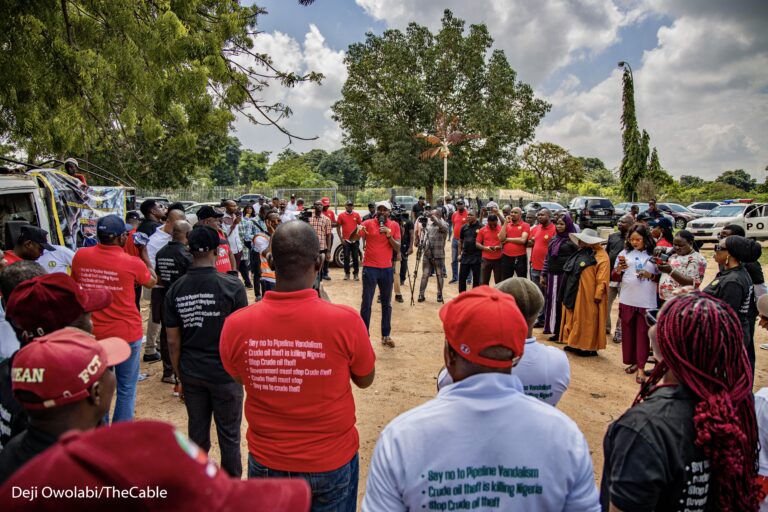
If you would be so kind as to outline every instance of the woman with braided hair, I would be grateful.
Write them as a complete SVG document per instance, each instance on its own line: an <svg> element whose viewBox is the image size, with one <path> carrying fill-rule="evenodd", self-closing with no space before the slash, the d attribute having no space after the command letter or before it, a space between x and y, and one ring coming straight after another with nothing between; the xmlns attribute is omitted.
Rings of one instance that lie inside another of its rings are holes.
<svg viewBox="0 0 768 512"><path fill-rule="evenodd" d="M654 353L660 361L628 411L609 427L604 442L605 461L601 491L602 510L611 512L643 510L670 511L676 510L740 512L758 510L759 487L756 481L757 470L758 434L751 388L751 376L740 320L727 304L702 292L698 291L676 297L665 304L659 315L658 324L649 330ZM652 310L649 314L649 323L653 322Z"/></svg>

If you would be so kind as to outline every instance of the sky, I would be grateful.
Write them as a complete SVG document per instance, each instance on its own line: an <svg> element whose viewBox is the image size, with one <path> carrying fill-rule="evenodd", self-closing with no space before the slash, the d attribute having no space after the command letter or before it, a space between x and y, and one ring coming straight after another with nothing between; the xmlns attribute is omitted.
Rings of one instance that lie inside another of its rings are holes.
<svg viewBox="0 0 768 512"><path fill-rule="evenodd" d="M343 132L331 118L330 106L339 99L347 74L343 59L348 45L363 40L367 31L379 34L388 28L403 29L412 21L438 31L443 10L448 8L468 23L486 23L496 48L503 49L519 80L531 84L537 96L553 104L536 131L535 142L556 142L575 155L601 158L609 169L617 169L621 159L621 73L616 62L627 61L632 67L635 84L635 98L639 127L649 132L652 146L657 147L662 165L675 177L685 174L712 179L725 170L743 168L761 183L765 180L768 154L768 0L442 0L318 0L306 8L294 0L256 0L269 13L259 18L255 43L257 51L268 53L281 68L302 73L313 70L326 75L321 85L303 84L291 89L272 86L262 93L264 101L281 101L290 106L294 113L283 125L296 135L319 138L312 141L290 141L274 128L252 125L240 117L234 127L244 147L276 154L288 147L301 153L318 147L329 151L341 147Z"/></svg>

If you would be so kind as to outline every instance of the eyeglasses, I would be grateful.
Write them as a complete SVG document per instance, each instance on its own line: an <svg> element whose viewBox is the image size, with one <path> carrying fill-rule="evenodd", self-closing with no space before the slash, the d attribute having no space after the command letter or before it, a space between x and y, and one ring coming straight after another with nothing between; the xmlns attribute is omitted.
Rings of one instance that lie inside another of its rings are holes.
<svg viewBox="0 0 768 512"><path fill-rule="evenodd" d="M660 309L647 309L645 315L645 319L646 323L649 328L657 324L657 317Z"/></svg>

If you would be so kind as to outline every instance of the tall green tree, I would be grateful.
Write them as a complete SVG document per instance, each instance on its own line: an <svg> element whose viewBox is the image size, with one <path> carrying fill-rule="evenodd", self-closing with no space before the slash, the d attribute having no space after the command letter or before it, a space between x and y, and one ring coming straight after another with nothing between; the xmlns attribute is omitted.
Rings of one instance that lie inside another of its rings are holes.
<svg viewBox="0 0 768 512"><path fill-rule="evenodd" d="M637 184L642 179L646 161L643 157L643 150L640 132L637 122L635 109L633 76L628 66L624 66L622 98L623 107L621 121L623 130L622 135L622 141L623 157L619 169L619 176L622 196L631 201L637 190Z"/></svg>
<svg viewBox="0 0 768 512"><path fill-rule="evenodd" d="M345 61L348 69L348 78L342 90L342 99L333 106L334 117L344 130L344 143L363 170L389 184L424 186L431 197L434 184L442 181L442 160L420 160L419 155L430 146L413 136L418 133L432 133L439 113L458 120L457 130L465 133L480 134L483 138L456 147L451 158L449 173L449 187L477 184L502 184L515 173L517 148L531 139L541 119L550 108L549 104L534 97L531 87L520 81L501 50L492 50L493 41L485 25L471 25L466 32L464 22L445 10L439 33L433 34L425 27L412 22L405 31L387 30L381 35L368 33L365 42L350 45Z"/></svg>
<svg viewBox="0 0 768 512"><path fill-rule="evenodd" d="M241 152L241 142L235 137L229 136L225 146L216 162L212 168L211 176L215 184L219 186L232 186L238 184L238 170Z"/></svg>
<svg viewBox="0 0 768 512"><path fill-rule="evenodd" d="M585 175L585 168L581 159L572 156L567 150L553 143L544 142L528 145L523 152L520 172L532 178L533 188L544 191L563 191L570 185L582 182Z"/></svg>
<svg viewBox="0 0 768 512"><path fill-rule="evenodd" d="M742 169L737 169L735 170L728 170L722 173L715 181L717 182L729 184L742 190L747 191L753 191L757 186L757 181L748 173Z"/></svg>
<svg viewBox="0 0 768 512"><path fill-rule="evenodd" d="M292 111L282 103L263 103L263 90L271 84L291 86L303 81L320 81L323 76L317 73L298 74L284 70L268 55L253 51L257 17L266 11L256 6L246 6L235 0L199 0L165 1L125 0L107 2L96 0L29 1L9 0L3 3L0 29L0 137L33 158L55 156L81 156L107 167L120 176L148 185L181 185L215 164L237 111L252 122L274 126L291 136L279 122Z"/></svg>
<svg viewBox="0 0 768 512"><path fill-rule="evenodd" d="M674 181L671 175L661 166L656 146L654 147L651 153L647 169L647 177L655 186L662 187L671 185Z"/></svg>
<svg viewBox="0 0 768 512"><path fill-rule="evenodd" d="M705 184L705 180L697 176L687 175L682 175L679 179L680 185L685 188L692 188L699 187Z"/></svg>
<svg viewBox="0 0 768 512"><path fill-rule="evenodd" d="M247 149L241 150L238 166L238 172L239 184L243 185L247 185L255 181L265 181L267 178L267 170L269 162L270 151L257 152Z"/></svg>
<svg viewBox="0 0 768 512"><path fill-rule="evenodd" d="M266 185L273 188L317 188L333 187L337 184L331 180L327 179L314 170L312 166L312 156L308 159L303 155L298 153L288 148L279 154L276 161L271 165L267 173L267 180Z"/></svg>
<svg viewBox="0 0 768 512"><path fill-rule="evenodd" d="M367 174L357 163L352 157L346 149L342 148L327 155L320 163L317 167L317 172L321 174L324 178L329 179L335 182L340 186L344 186L365 187Z"/></svg>

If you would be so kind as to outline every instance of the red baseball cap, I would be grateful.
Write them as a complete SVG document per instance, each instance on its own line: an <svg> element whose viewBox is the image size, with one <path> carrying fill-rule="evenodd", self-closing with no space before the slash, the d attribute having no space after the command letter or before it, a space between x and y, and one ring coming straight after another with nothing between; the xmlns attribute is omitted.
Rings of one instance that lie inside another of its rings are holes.
<svg viewBox="0 0 768 512"><path fill-rule="evenodd" d="M69 325L83 314L104 309L112 303L112 292L106 289L85 289L69 276L63 273L54 273L40 276L24 281L16 287L7 304L6 316L30 338L47 334Z"/></svg>
<svg viewBox="0 0 768 512"><path fill-rule="evenodd" d="M446 340L452 348L464 358L476 364L494 368L510 368L513 364L513 360L501 361L480 356L481 351L492 346L502 346L511 349L516 357L522 356L528 331L528 326L513 297L488 286L480 286L461 294L441 308L439 314L442 321Z"/></svg>
<svg viewBox="0 0 768 512"><path fill-rule="evenodd" d="M127 342L116 337L97 340L86 332L73 328L64 328L45 336L37 338L19 350L13 360L11 374L12 388L18 401L27 409L41 409L59 406L83 400L89 395L89 388L111 367L123 362L130 356L130 348ZM40 400L32 401L24 401L15 393L22 390L33 393Z"/></svg>
<svg viewBox="0 0 768 512"><path fill-rule="evenodd" d="M312 499L309 486L304 479L256 479L242 480L230 477L208 458L207 454L170 424L156 421L121 422L86 432L73 431L64 434L55 445L25 465L0 487L0 503L4 503L4 510L30 510L127 511L131 510L168 511L213 510L222 512L248 510L256 512L307 512ZM60 498L12 498L12 487L29 489L34 486L55 489L93 489L104 492L100 497ZM107 494L108 488L127 493L131 489L133 494L121 497Z"/></svg>
<svg viewBox="0 0 768 512"><path fill-rule="evenodd" d="M325 206L329 206L330 204L330 199L327 197L323 197L321 200L322 205Z"/></svg>

